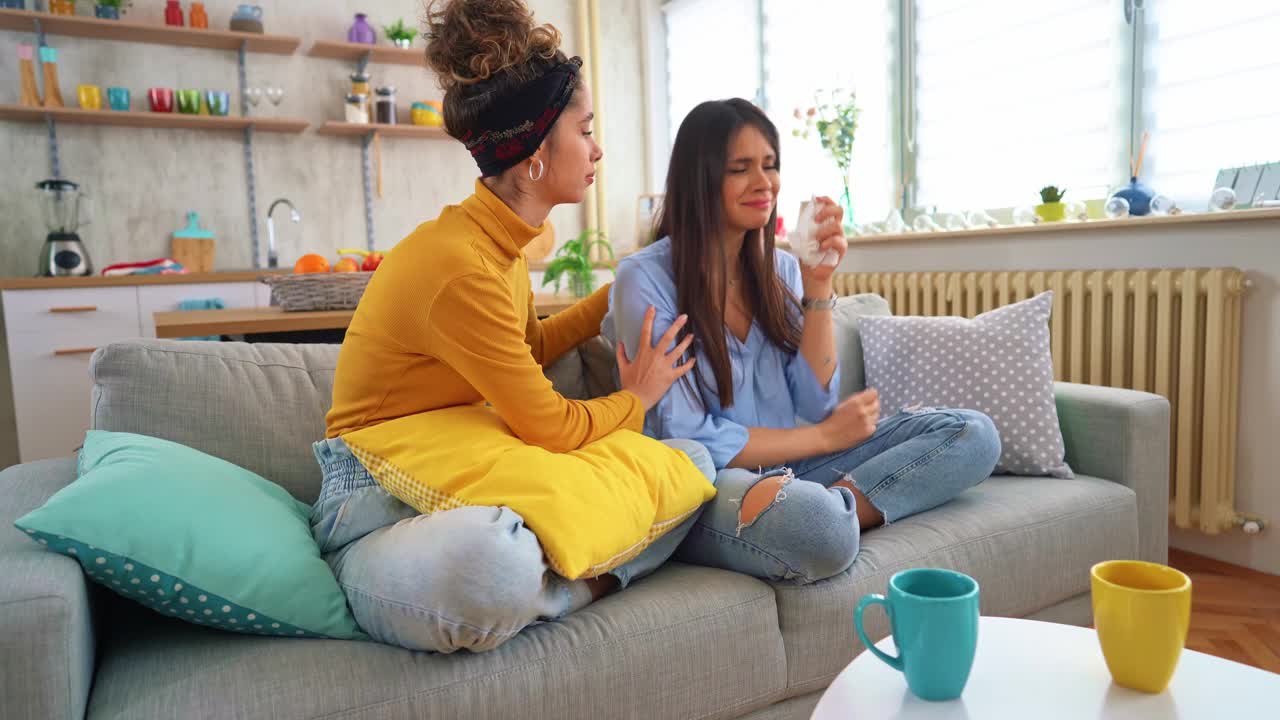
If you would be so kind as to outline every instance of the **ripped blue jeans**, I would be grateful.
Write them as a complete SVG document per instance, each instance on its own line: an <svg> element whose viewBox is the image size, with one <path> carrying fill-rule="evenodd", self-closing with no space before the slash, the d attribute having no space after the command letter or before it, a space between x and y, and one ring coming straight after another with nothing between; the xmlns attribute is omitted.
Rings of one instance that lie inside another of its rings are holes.
<svg viewBox="0 0 1280 720"><path fill-rule="evenodd" d="M717 495L707 506L676 553L677 560L731 570L775 581L805 584L842 573L853 563L859 550L861 530L855 507L855 495L844 487L830 486L847 477L889 523L939 506L990 476L1001 453L1001 441L991 420L980 412L929 408L902 413L882 419L872 437L851 449L800 460L759 473L730 467L717 472ZM743 511L742 499L761 480L781 475L784 479L771 502L762 510Z"/></svg>
<svg viewBox="0 0 1280 720"><path fill-rule="evenodd" d="M468 506L427 515L420 514L381 487L340 438L315 442L313 450L324 476L321 494L311 510L312 534L343 590L356 622L373 640L414 650L448 653L463 649L478 652L495 648L534 622L558 619L590 603L593 595L585 582L565 580L549 568L538 540L519 514L507 507ZM649 545L638 557L611 571L621 588L659 568L671 555L695 522L690 518ZM684 452L711 482L716 474L708 451L696 441L676 439L663 442Z"/></svg>

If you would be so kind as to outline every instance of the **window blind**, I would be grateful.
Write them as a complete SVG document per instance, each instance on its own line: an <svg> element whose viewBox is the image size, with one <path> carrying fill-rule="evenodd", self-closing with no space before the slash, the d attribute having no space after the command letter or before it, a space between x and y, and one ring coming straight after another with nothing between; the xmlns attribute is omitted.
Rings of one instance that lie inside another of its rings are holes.
<svg viewBox="0 0 1280 720"><path fill-rule="evenodd" d="M1110 187L1126 181L1130 118L1131 33L1117 0L1057 0L1053 3L1018 0L915 0L915 152L918 205L952 211L1037 204L1039 188L1048 185L1068 188L1068 200L1103 196Z"/></svg>
<svg viewBox="0 0 1280 720"><path fill-rule="evenodd" d="M1143 106L1145 128L1151 133L1143 175L1155 191L1171 196L1188 210L1204 210L1217 173L1220 168L1280 161L1280 94L1273 89L1280 72L1280 9L1274 0L1234 0L1230 3L1205 3L1194 0L1148 0L1145 12Z"/></svg>
<svg viewBox="0 0 1280 720"><path fill-rule="evenodd" d="M895 133L893 125L897 0L858 0L851 2L832 2L828 0L764 0L765 92L768 113L782 135L783 172L779 211L789 229L795 225L800 202L815 194L829 196L838 202L844 186L835 162L822 148L815 132L807 139L793 137L791 131L803 125L792 113L813 106L818 92L844 88L856 92L860 123L855 135L850 185L855 223L883 220L892 204L895 193Z"/></svg>

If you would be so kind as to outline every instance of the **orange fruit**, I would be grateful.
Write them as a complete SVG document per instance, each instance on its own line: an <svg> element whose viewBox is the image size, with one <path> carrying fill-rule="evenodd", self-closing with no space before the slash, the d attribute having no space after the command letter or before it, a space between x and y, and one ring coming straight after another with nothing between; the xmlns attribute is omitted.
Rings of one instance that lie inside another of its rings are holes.
<svg viewBox="0 0 1280 720"><path fill-rule="evenodd" d="M333 266L332 271L335 272L356 272L360 270L359 264L355 259L348 257L343 257Z"/></svg>
<svg viewBox="0 0 1280 720"><path fill-rule="evenodd" d="M329 271L329 264L327 260L324 256L313 253L309 253L299 258L294 267L294 273L298 274L311 273L320 273Z"/></svg>

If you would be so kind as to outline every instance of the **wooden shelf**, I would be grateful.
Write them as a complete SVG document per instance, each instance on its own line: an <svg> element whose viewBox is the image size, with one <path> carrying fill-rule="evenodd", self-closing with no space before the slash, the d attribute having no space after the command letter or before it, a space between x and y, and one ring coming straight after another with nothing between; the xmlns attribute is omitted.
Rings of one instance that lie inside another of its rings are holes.
<svg viewBox="0 0 1280 720"><path fill-rule="evenodd" d="M334 121L325 121L317 131L319 135L340 136L362 136L375 132L384 137L400 137L426 139L451 139L441 127L420 126L409 124L390 125L371 123L350 123Z"/></svg>
<svg viewBox="0 0 1280 720"><path fill-rule="evenodd" d="M313 57L343 60L351 62L358 62L368 53L370 62L380 64L392 64L425 67L424 52L422 48L403 49L390 45L371 45L347 42L325 41L317 41L306 54Z"/></svg>
<svg viewBox="0 0 1280 720"><path fill-rule="evenodd" d="M84 16L67 16L23 10L0 9L0 29L35 33L35 21L39 20L45 34L53 35L222 50L238 50L243 44L249 52L283 55L294 54L302 42L297 37L171 26L122 20L106 20Z"/></svg>
<svg viewBox="0 0 1280 720"><path fill-rule="evenodd" d="M176 113L124 112L70 108L54 108L32 107L10 104L0 104L0 119L23 122L43 122L47 116L59 122L90 125L145 128L167 128L209 130L242 130L251 126L257 131L296 134L301 133L309 127L309 123L301 119L194 115Z"/></svg>
<svg viewBox="0 0 1280 720"><path fill-rule="evenodd" d="M162 274L76 277L0 277L0 290L82 289L87 288L217 283L256 282L264 276L287 273L288 269L269 269L218 271L205 273Z"/></svg>

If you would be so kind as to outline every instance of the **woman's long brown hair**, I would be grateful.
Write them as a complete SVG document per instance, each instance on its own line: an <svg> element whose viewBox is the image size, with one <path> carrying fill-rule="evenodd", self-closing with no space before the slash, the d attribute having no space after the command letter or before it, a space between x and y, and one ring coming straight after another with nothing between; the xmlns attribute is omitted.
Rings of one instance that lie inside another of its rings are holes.
<svg viewBox="0 0 1280 720"><path fill-rule="evenodd" d="M726 269L729 261L722 241L726 225L722 197L730 143L741 129L749 125L758 128L767 139L781 168L779 140L776 127L760 109L744 99L704 102L693 109L680 125L673 147L658 227L658 237L669 236L671 240L678 309L688 315L694 351L702 351L717 385L721 408L733 405L734 391L725 322ZM777 274L774 254L777 205L763 228L746 233L740 256L746 298L754 321L759 323L769 341L790 354L796 352L800 344L799 301ZM698 384L710 389L702 365L694 370Z"/></svg>

